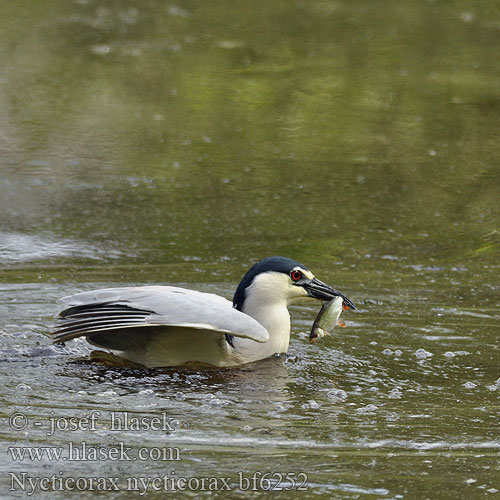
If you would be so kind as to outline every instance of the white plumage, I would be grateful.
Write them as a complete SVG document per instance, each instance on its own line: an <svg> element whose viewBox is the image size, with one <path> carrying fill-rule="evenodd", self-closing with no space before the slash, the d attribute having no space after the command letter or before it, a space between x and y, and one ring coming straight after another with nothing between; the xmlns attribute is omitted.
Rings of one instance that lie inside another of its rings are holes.
<svg viewBox="0 0 500 500"><path fill-rule="evenodd" d="M236 292L232 303L221 296L170 286L151 286L111 288L81 293L60 299L66 307L59 315L56 328L53 334L55 342L63 342L83 336L94 345L110 349L122 358L149 367L174 366L190 363L201 363L216 366L232 366L259 360L288 350L290 335L290 318L287 307L292 301L309 297L324 300L340 295L354 308L352 302L334 289L316 279L309 270L295 261L281 257L272 257L259 262L246 273Z"/></svg>

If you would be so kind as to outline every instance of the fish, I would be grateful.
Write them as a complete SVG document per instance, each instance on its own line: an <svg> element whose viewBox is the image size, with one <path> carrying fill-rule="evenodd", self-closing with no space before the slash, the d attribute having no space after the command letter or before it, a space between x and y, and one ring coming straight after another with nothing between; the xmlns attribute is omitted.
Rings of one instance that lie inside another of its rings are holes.
<svg viewBox="0 0 500 500"><path fill-rule="evenodd" d="M318 339L330 334L329 331L336 325L344 327L346 326L343 320L339 320L342 311L349 308L345 303L342 297L338 296L333 299L322 306L313 324L309 338L310 343L314 343Z"/></svg>

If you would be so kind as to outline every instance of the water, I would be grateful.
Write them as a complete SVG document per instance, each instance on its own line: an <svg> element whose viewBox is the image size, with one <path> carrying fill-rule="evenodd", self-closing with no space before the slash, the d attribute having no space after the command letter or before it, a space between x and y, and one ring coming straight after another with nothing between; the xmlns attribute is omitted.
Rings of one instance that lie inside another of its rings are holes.
<svg viewBox="0 0 500 500"><path fill-rule="evenodd" d="M106 498L156 498L181 477L192 478L190 489L175 492L176 499L214 496L238 498L270 496L269 487L292 488L276 495L291 498L490 498L500 491L499 248L499 100L497 43L500 15L497 6L456 2L319 2L119 3L90 1L6 4L1 7L0 134L0 325L1 477L3 498L26 498L31 489L12 482L15 478L79 478L85 497L100 494L87 478L101 478ZM231 296L245 271L256 259L275 254L294 257L355 301L360 311L344 313L348 327L311 345L307 337L320 304L307 303L292 307L292 338L289 356L228 370L202 371L110 368L89 360L92 348L82 340L53 347L46 335L58 310L57 299L73 292L111 286L166 283ZM59 491L56 481L48 492L37 488L32 498L74 498L80 491ZM100 445L107 455L98 460L68 460L70 451L82 453L84 441L90 454ZM14 460L12 446L63 453ZM111 421L124 416L144 418L138 428L113 430ZM166 477L163 483L140 483L140 479ZM156 419L168 422L161 429L151 428ZM120 445L131 450L114 459Z"/></svg>

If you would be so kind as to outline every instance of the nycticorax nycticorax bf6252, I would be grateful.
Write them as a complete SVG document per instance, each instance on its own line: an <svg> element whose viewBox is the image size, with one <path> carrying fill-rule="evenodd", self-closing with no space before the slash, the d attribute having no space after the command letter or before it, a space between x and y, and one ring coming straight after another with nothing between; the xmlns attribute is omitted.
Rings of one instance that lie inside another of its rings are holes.
<svg viewBox="0 0 500 500"><path fill-rule="evenodd" d="M81 293L60 299L68 307L59 314L53 342L60 343L84 336L91 344L112 350L120 357L148 367L163 367L194 363L202 363L221 367L238 365L263 359L278 353L287 353L290 337L290 318L287 306L296 300L309 298L326 301L341 295L346 306L355 309L353 302L330 286L315 278L309 269L292 259L281 257L269 257L257 263L245 274L234 295L233 303L220 296L171 286L147 286L104 289Z"/></svg>

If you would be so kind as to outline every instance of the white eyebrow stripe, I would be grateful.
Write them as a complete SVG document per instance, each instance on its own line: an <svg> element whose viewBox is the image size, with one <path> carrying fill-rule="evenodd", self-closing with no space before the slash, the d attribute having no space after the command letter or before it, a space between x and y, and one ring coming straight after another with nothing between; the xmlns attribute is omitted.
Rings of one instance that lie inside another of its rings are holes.
<svg viewBox="0 0 500 500"><path fill-rule="evenodd" d="M314 274L309 271L303 270L303 274L309 279L314 279Z"/></svg>
<svg viewBox="0 0 500 500"><path fill-rule="evenodd" d="M309 271L302 268L298 266L291 271L299 270L306 278L310 279L314 279L314 275Z"/></svg>

